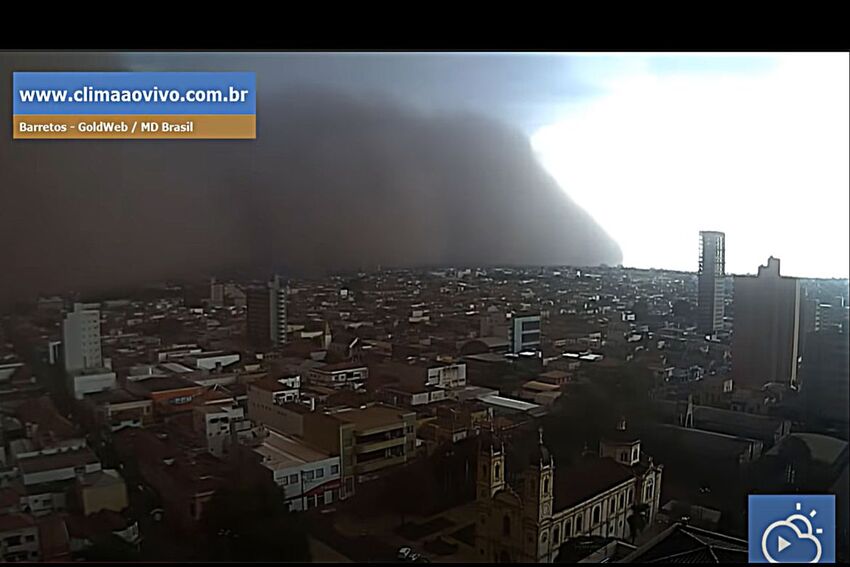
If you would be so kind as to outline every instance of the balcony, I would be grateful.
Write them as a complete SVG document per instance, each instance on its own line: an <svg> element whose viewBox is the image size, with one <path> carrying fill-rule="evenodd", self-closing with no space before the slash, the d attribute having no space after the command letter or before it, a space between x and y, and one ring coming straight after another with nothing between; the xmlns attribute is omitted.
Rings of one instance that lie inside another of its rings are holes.
<svg viewBox="0 0 850 567"><path fill-rule="evenodd" d="M378 459L365 463L359 463L355 465L355 472L359 475L368 473L392 466L405 463L406 455L399 455L401 456Z"/></svg>
<svg viewBox="0 0 850 567"><path fill-rule="evenodd" d="M406 436L401 436L389 439L366 442L362 442L355 445L355 453L358 454L367 453L397 446L403 446L406 440Z"/></svg>

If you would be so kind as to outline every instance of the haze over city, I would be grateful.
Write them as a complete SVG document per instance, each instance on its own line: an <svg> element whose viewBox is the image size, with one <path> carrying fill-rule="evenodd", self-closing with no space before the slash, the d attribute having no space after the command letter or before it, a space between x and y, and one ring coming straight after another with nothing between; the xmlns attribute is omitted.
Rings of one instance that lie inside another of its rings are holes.
<svg viewBox="0 0 850 567"><path fill-rule="evenodd" d="M433 53L97 54L4 53L0 58L6 82L12 69L165 70L250 70L258 72L258 141L66 144L42 142L12 144L4 125L0 156L4 177L0 231L4 251L18 277L4 281L0 294L11 298L31 288L60 291L53 273L64 272L62 285L84 287L124 284L139 278L179 277L200 269L211 273L234 266L310 273L384 265L517 264L611 264L695 271L696 227L727 232L727 271L750 274L771 255L782 258L784 274L805 277L848 276L847 54L706 55ZM120 274L111 269L129 257L134 259ZM38 231L30 230L33 216L42 220ZM10 245L24 231L28 238Z"/></svg>

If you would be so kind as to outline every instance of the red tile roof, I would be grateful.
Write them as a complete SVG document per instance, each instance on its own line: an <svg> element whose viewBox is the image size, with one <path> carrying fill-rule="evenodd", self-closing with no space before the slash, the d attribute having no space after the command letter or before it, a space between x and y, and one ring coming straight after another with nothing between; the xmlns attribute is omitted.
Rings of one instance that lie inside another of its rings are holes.
<svg viewBox="0 0 850 567"><path fill-rule="evenodd" d="M28 514L10 514L0 516L0 533L10 531L36 526L36 522L32 516Z"/></svg>

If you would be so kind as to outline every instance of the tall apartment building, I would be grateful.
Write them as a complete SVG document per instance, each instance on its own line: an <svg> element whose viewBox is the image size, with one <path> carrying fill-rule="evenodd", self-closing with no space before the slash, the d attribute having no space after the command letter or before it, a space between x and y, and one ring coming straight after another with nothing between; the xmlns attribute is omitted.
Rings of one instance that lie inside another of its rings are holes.
<svg viewBox="0 0 850 567"><path fill-rule="evenodd" d="M800 388L805 404L807 427L822 431L831 429L846 433L848 426L848 406L850 398L850 345L847 332L834 328L817 331L809 334L800 369Z"/></svg>
<svg viewBox="0 0 850 567"><path fill-rule="evenodd" d="M257 285L247 288L246 292L247 314L247 338L250 344L257 348L272 348L283 345L286 341L287 317L287 288L279 276L275 276L272 280L265 285Z"/></svg>
<svg viewBox="0 0 850 567"><path fill-rule="evenodd" d="M96 305L90 305L79 303L74 303L74 310L66 315L63 324L63 339L64 361L66 373L103 367L100 330L100 313Z"/></svg>
<svg viewBox="0 0 850 567"><path fill-rule="evenodd" d="M737 388L759 389L769 381L796 387L799 350L800 320L800 284L798 279L780 275L780 260L770 257L766 266L759 266L758 276L736 276L735 280L733 341L732 346L732 377Z"/></svg>
<svg viewBox="0 0 850 567"><path fill-rule="evenodd" d="M698 326L701 332L711 334L723 328L725 288L725 236L724 232L706 231L700 231L700 240L698 278Z"/></svg>

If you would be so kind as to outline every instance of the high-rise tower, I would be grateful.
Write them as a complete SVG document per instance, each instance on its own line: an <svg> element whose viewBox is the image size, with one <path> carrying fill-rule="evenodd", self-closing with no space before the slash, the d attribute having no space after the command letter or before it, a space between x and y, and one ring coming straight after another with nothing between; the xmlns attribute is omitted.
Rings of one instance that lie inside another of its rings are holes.
<svg viewBox="0 0 850 567"><path fill-rule="evenodd" d="M723 328L725 288L725 236L724 232L706 231L700 231L700 241L698 282L698 324L700 331L706 334L711 334Z"/></svg>

